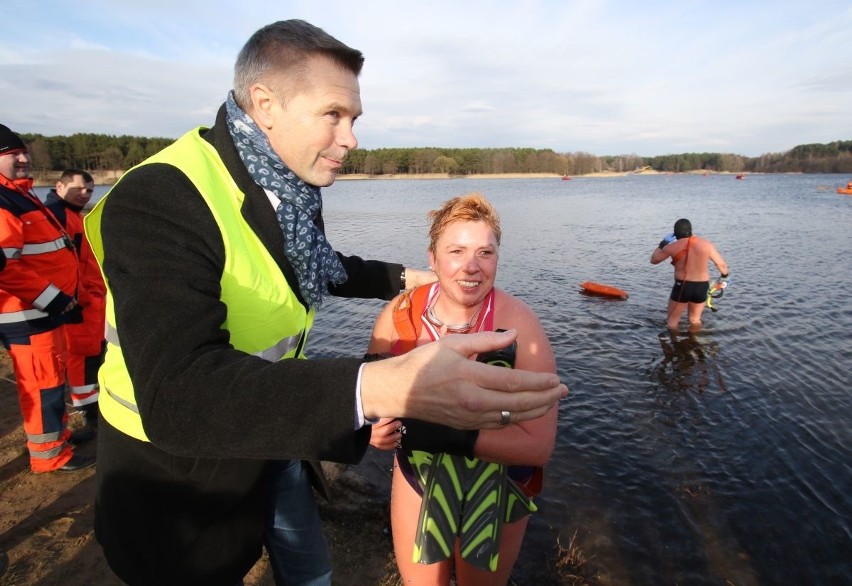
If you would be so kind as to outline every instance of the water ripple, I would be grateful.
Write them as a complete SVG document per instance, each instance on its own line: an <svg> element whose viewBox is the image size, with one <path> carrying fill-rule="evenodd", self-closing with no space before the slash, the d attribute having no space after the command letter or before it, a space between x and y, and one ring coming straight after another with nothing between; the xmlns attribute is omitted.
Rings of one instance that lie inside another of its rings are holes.
<svg viewBox="0 0 852 586"><path fill-rule="evenodd" d="M519 565L552 547L553 532L566 540L577 531L582 549L604 584L807 584L848 582L852 557L852 434L850 381L852 312L852 259L848 251L852 201L817 192L816 185L838 183L830 176L750 176L746 183L727 176L631 177L587 180L340 182L327 192L326 217L330 240L343 252L396 260L415 266L426 266L426 212L448 198L476 187L494 201L503 219L504 236L497 284L535 307L554 347L559 374L571 389L560 405L557 443L540 500L541 512L532 519ZM713 239L732 268L731 283L714 314L706 310L701 332L672 334L665 330L665 310L672 277L670 265L652 266L647 261L654 246L678 217L689 216L697 233ZM361 354L382 302L333 300L321 311L309 345L311 356ZM589 279L627 289L630 299L618 302L579 295L579 284Z"/></svg>

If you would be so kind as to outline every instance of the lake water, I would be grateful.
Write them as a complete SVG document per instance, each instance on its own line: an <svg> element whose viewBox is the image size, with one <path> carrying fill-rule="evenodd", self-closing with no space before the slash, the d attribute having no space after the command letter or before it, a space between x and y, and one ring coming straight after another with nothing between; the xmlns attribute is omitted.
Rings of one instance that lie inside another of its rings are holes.
<svg viewBox="0 0 852 586"><path fill-rule="evenodd" d="M849 177L833 175L700 176L660 175L610 178L404 181L341 181L324 191L329 240L342 252L426 267L426 212L450 197L475 189L486 194L500 211L504 233L497 284L527 301L541 315L570 394L560 405L558 444L546 472L546 484L516 569L536 584L556 583L541 569L557 538L566 546L572 535L588 561L585 567L610 584L830 584L852 582L852 395L850 389L852 306L852 197L835 194ZM731 267L730 284L715 313L705 311L703 329L696 335L669 336L665 327L666 304L673 278L670 264L649 265L652 250L680 216L691 219L695 233L713 240ZM315 357L363 353L380 302L331 300L320 315L310 346ZM626 302L581 296L578 285L586 279L616 285L631 293Z"/></svg>
<svg viewBox="0 0 852 586"><path fill-rule="evenodd" d="M560 405L558 441L516 570L530 584L558 584L545 567L557 537L564 546L573 538L587 560L584 569L605 584L734 584L852 584L852 396L850 386L852 307L852 197L834 193L850 177L835 175L751 175L740 181L729 175L654 175L580 179L340 181L323 191L329 240L341 252L426 267L426 212L452 196L474 190L484 192L500 211L504 233L497 284L535 307L549 335L561 377L571 392ZM716 313L705 311L702 331L670 336L665 327L666 302L673 281L670 264L649 265L652 250L680 216L691 219L696 234L712 239L731 267L730 283ZM312 357L362 354L381 302L331 299L320 314L309 347ZM615 285L631 293L627 301L581 296L578 285L586 279Z"/></svg>

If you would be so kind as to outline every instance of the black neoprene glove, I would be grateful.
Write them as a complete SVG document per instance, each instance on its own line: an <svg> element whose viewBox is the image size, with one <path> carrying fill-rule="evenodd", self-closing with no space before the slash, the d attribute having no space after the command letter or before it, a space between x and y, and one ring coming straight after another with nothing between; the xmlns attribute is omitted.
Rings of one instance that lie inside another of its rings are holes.
<svg viewBox="0 0 852 586"><path fill-rule="evenodd" d="M82 308L78 303L69 311L62 313L65 308L75 299L63 293L59 292L49 304L43 310L52 317L61 319L63 323L82 323L83 319Z"/></svg>
<svg viewBox="0 0 852 586"><path fill-rule="evenodd" d="M64 318L64 323L74 324L78 324L83 322L83 307L78 303L74 308L62 315Z"/></svg>
<svg viewBox="0 0 852 586"><path fill-rule="evenodd" d="M416 419L405 418L401 420L403 426L402 447L408 450L417 450L435 453L444 453L472 457L475 443L480 430L459 430L440 424L436 424Z"/></svg>
<svg viewBox="0 0 852 586"><path fill-rule="evenodd" d="M60 291L59 291L53 299L44 308L44 312L48 313L52 317L59 317L64 309L74 300L74 297L68 295Z"/></svg>

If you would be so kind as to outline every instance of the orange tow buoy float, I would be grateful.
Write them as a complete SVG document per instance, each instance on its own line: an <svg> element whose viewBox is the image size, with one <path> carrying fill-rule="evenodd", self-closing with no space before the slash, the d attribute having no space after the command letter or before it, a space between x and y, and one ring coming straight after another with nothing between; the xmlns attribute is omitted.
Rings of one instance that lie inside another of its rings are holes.
<svg viewBox="0 0 852 586"><path fill-rule="evenodd" d="M609 285L588 281L580 284L582 294L593 295L625 300L630 296L626 291L610 285Z"/></svg>

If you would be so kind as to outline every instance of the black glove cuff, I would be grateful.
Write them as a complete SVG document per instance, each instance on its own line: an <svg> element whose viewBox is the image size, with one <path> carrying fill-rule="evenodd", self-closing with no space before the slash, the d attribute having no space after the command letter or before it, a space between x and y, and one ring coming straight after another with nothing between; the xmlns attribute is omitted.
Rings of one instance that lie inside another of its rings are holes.
<svg viewBox="0 0 852 586"><path fill-rule="evenodd" d="M475 443L479 434L479 430L459 430L448 427L448 434L447 441L448 447L444 451L447 453L469 457L473 457Z"/></svg>
<svg viewBox="0 0 852 586"><path fill-rule="evenodd" d="M59 317L65 309L74 299L74 298L60 291L43 310L52 317Z"/></svg>
<svg viewBox="0 0 852 586"><path fill-rule="evenodd" d="M434 453L444 453L472 457L476 440L479 434L479 430L458 430L444 425L432 423L416 419L407 419L402 419L403 428L402 447L408 450L419 450Z"/></svg>
<svg viewBox="0 0 852 586"><path fill-rule="evenodd" d="M659 249L661 249L662 250L668 243L664 238L659 244Z"/></svg>
<svg viewBox="0 0 852 586"><path fill-rule="evenodd" d="M725 273L720 275L722 279L727 279L729 277L729 273Z"/></svg>

